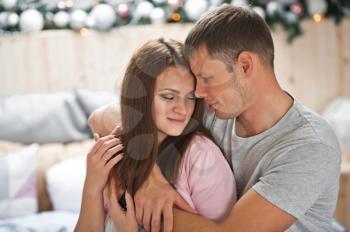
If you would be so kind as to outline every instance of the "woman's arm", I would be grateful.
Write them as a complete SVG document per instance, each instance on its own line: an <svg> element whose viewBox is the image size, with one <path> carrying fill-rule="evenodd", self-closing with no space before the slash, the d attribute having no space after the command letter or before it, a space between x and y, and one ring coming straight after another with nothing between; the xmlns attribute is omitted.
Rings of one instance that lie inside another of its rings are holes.
<svg viewBox="0 0 350 232"><path fill-rule="evenodd" d="M110 171L123 157L122 155L118 155L112 158L112 156L121 151L124 147L120 144L120 140L111 135L101 138L99 138L87 156L87 171L84 186L81 208L79 218L76 227L74 231L79 232L95 231L98 232L104 231L105 215L104 211L103 192L107 182Z"/></svg>

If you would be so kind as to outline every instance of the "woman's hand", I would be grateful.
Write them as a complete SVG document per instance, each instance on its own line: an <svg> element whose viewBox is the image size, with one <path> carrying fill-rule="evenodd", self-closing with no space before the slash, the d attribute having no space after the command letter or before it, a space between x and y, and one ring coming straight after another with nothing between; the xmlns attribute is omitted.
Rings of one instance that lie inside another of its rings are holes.
<svg viewBox="0 0 350 232"><path fill-rule="evenodd" d="M101 193L106 185L110 171L123 157L123 154L120 154L112 158L112 156L116 154L122 150L123 146L120 140L113 135L109 135L104 137L99 138L95 135L96 142L90 151L87 156L87 171L85 183L85 188L87 188L89 192Z"/></svg>
<svg viewBox="0 0 350 232"><path fill-rule="evenodd" d="M109 191L110 193L107 202L107 207L111 218L118 232L137 232L138 230L138 225L135 216L134 204L133 200L131 196L127 191L125 195L126 201L126 205L127 209L128 210L124 211L119 204L115 181L112 179L109 186Z"/></svg>

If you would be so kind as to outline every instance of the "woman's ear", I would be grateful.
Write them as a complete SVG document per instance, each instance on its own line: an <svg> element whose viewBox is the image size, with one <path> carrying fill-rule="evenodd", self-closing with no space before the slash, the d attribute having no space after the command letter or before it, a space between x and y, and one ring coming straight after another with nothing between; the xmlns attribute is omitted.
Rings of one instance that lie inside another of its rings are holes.
<svg viewBox="0 0 350 232"><path fill-rule="evenodd" d="M254 57L253 53L246 51L242 51L237 58L236 63L236 68L238 68L240 72L246 76L251 76L253 71L254 65Z"/></svg>

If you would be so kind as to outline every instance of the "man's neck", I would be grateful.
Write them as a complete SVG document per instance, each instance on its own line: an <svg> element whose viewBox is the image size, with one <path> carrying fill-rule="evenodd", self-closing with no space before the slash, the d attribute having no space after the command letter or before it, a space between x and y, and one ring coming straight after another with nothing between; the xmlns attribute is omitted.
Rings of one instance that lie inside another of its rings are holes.
<svg viewBox="0 0 350 232"><path fill-rule="evenodd" d="M291 96L278 87L271 91L266 94L262 94L262 96L258 96L255 101L247 110L237 117L235 130L237 135L241 137L248 137L256 135L261 133L269 129L275 125L287 112L291 108L293 104L293 100Z"/></svg>

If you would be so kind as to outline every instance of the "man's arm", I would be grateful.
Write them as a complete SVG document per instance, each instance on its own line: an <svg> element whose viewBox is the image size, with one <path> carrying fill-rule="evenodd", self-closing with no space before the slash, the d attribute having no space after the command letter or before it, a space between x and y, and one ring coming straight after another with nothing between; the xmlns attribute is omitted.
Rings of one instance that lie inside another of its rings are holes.
<svg viewBox="0 0 350 232"><path fill-rule="evenodd" d="M198 215L188 213L178 209L174 209L174 231L210 232L216 231L219 232L233 231L256 232L254 231L265 232L284 231L292 225L297 219L271 203L261 196L254 190L250 189L234 206L231 211L229 216L226 219L219 223L215 223L212 221Z"/></svg>
<svg viewBox="0 0 350 232"><path fill-rule="evenodd" d="M108 104L110 105L103 106L94 111L89 117L88 122L89 125L93 132L98 134L102 137L106 136L112 133L112 131L117 127L115 126L120 125L120 114L117 108L116 104Z"/></svg>

